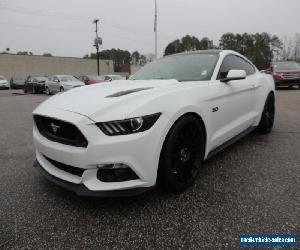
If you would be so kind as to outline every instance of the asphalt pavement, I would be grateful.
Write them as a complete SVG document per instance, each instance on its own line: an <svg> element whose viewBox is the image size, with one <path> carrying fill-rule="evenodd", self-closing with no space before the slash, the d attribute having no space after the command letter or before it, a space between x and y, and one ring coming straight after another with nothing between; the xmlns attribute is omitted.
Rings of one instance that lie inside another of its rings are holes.
<svg viewBox="0 0 300 250"><path fill-rule="evenodd" d="M0 249L119 249L165 249L234 248L239 247L239 234L296 234L300 239L300 90L296 88L292 90L280 90L276 92L276 120L273 132L268 135L260 135L252 133L206 162L194 186L181 195L172 195L158 189L153 190L136 197L124 198L88 198L80 197L49 182L32 166L35 157L32 139L32 127L33 123L31 113L38 104L47 98L45 95L22 95L20 90L0 90Z"/></svg>

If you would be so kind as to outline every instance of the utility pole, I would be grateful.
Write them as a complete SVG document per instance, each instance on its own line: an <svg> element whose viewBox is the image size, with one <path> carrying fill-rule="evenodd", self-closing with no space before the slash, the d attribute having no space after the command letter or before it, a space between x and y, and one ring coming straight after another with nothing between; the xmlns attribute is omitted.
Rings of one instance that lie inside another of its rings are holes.
<svg viewBox="0 0 300 250"><path fill-rule="evenodd" d="M103 44L102 43L102 39L98 36L98 25L99 19L95 19L94 21L93 19L93 23L95 23L96 27L95 33L96 31L96 37L94 43L95 48L96 46L97 56L97 73L99 77L100 73L100 69L99 56L99 45Z"/></svg>
<svg viewBox="0 0 300 250"><path fill-rule="evenodd" d="M155 17L154 24L155 40L155 57L157 60L158 56L158 45L157 38L158 40L157 31L157 21L158 17L157 8L157 0L155 0Z"/></svg>

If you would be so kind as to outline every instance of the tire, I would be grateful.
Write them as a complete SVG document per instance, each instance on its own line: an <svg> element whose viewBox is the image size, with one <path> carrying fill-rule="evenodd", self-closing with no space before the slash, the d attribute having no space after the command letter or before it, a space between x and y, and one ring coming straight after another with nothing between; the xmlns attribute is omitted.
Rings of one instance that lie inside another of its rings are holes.
<svg viewBox="0 0 300 250"><path fill-rule="evenodd" d="M24 93L27 94L28 92L26 85L25 87L24 85Z"/></svg>
<svg viewBox="0 0 300 250"><path fill-rule="evenodd" d="M300 88L300 83L298 86L299 90Z"/></svg>
<svg viewBox="0 0 300 250"><path fill-rule="evenodd" d="M51 95L50 89L47 87L45 88L45 92L47 95Z"/></svg>
<svg viewBox="0 0 300 250"><path fill-rule="evenodd" d="M32 94L37 94L37 90L35 86L33 86L32 90Z"/></svg>
<svg viewBox="0 0 300 250"><path fill-rule="evenodd" d="M263 134L267 134L271 132L273 128L275 115L275 98L273 93L270 93L267 98L265 103L261 118L260 122L256 130L258 133Z"/></svg>
<svg viewBox="0 0 300 250"><path fill-rule="evenodd" d="M64 92L64 88L62 87L60 87L60 92Z"/></svg>
<svg viewBox="0 0 300 250"><path fill-rule="evenodd" d="M163 146L162 153L161 151L158 173L158 184L162 187L173 193L180 193L184 191L188 188L193 185L201 167L204 156L205 148L205 138L202 126L201 125L197 118L191 115L186 115L178 120L173 126L169 132Z"/></svg>

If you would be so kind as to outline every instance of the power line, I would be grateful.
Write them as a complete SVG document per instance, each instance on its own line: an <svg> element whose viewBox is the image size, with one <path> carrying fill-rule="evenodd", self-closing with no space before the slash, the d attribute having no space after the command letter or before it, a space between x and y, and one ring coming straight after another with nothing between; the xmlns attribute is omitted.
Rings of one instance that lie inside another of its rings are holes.
<svg viewBox="0 0 300 250"><path fill-rule="evenodd" d="M66 20L84 22L86 23L91 21L90 20L86 18L78 16L72 16L61 13L53 12L46 12L42 10L39 10L27 9L23 7L10 6L6 5L4 8L10 11L28 15L33 15L43 17L58 18ZM124 26L121 24L115 23L111 21L107 22L103 19L103 23L107 26L120 31L122 32L126 32L138 35L136 34L150 37L152 36L150 29L149 32L142 30L136 27L129 28ZM166 40L169 39L174 39L174 37L166 34L160 33L160 38L162 38Z"/></svg>
<svg viewBox="0 0 300 250"><path fill-rule="evenodd" d="M38 30L45 29L46 27L47 31L64 31L64 32L68 31L76 33L87 33L91 34L91 30L70 29L68 28L54 28L52 27L31 25L19 24L3 22L0 21L0 25L7 25L21 28L38 29ZM132 36L128 36L124 35L116 34L113 33L108 31L104 31L103 33L113 38L127 40L134 42L138 42L136 41L139 40L143 39L143 43L152 44L149 40L144 40L144 39L140 37L132 38Z"/></svg>

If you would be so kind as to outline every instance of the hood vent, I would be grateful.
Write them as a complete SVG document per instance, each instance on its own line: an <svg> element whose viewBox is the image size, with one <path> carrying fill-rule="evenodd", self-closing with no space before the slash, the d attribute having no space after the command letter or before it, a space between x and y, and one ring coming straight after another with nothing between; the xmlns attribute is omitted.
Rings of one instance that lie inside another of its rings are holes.
<svg viewBox="0 0 300 250"><path fill-rule="evenodd" d="M139 88L128 90L117 92L111 95L107 96L106 97L106 98L115 97L119 97L133 93L146 90L151 89L152 89L152 87L148 87L146 88Z"/></svg>

